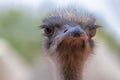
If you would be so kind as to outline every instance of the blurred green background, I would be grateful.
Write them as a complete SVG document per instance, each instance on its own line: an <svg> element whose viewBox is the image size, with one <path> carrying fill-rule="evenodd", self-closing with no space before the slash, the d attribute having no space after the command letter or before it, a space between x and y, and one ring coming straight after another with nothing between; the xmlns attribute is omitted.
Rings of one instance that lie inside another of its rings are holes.
<svg viewBox="0 0 120 80"><path fill-rule="evenodd" d="M43 15L39 16L33 14L29 11L26 11L17 9L10 8L12 9L7 9L2 11L1 9L0 14L0 37L1 37L7 40L20 54L20 55L30 62L33 61L36 56L40 53L40 45L41 41L43 38L41 34L41 30L40 30L39 26L41 22L41 18L42 16Z"/></svg>

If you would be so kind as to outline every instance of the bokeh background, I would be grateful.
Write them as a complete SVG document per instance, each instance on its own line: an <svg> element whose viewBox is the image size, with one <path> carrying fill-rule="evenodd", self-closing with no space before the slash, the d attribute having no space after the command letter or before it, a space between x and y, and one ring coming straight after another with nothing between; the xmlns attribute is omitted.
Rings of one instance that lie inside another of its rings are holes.
<svg viewBox="0 0 120 80"><path fill-rule="evenodd" d="M92 64L89 68L87 77L91 80L120 80L120 64L119 66L120 60L120 30L119 26L120 24L120 1L118 0L65 0L14 0L0 0L0 65L2 66L0 70L0 80L49 80L51 76L50 77L50 73L46 72L49 71L49 66L45 60L43 58L40 45L44 39L43 34L42 36L43 31L41 31L39 27L43 18L48 14L51 10L59 8L63 8L67 6L73 6L71 7L77 6L78 10L82 8L88 9L88 10L92 11L97 18L97 24L101 25L103 27L99 29L95 38L96 46L98 47L96 50L96 54L98 53L97 52L101 54L99 55L95 55L99 57L95 57ZM93 69L94 69L93 75L92 72L89 70ZM93 66L100 66L97 68ZM93 77L97 75L97 78ZM97 63L96 65L93 63ZM109 72L107 73L104 72Z"/></svg>

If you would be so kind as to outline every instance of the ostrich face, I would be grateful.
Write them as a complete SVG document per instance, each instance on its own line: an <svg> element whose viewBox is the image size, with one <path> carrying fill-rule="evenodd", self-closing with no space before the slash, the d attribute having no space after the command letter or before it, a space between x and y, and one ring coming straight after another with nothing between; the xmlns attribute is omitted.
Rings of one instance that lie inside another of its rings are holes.
<svg viewBox="0 0 120 80"><path fill-rule="evenodd" d="M41 26L42 29L44 29L44 33L46 37L46 39L44 47L45 47L47 51L48 50L54 47L54 49L57 49L60 44L62 43L66 45L67 44L71 47L76 47L71 45L74 45L79 46L79 44L81 48L86 46L86 43L90 43L91 46L93 46L92 39L93 35L94 37L96 33L96 27L97 29L98 25L95 25L95 19L92 17L88 15L79 15L81 14L77 15L76 13L69 12L72 14L65 13L64 11L64 15L60 16L59 14L57 15L52 15L43 20L43 24ZM66 48L67 50L67 47Z"/></svg>
<svg viewBox="0 0 120 80"><path fill-rule="evenodd" d="M57 80L59 76L61 79L62 80L81 80L81 76L79 76L79 74L82 75L82 73L81 73L85 62L92 52L93 50L94 45L93 42L92 37L94 37L96 33L96 28L98 27L95 23L95 19L90 15L79 12L74 11L76 10L73 11L64 11L60 12L60 11L53 13L43 20L43 25L42 23L41 27L44 31L45 37L46 35L45 43L43 46L44 53L46 53L48 59L56 69L56 72L58 72L57 76L58 75L56 80Z"/></svg>

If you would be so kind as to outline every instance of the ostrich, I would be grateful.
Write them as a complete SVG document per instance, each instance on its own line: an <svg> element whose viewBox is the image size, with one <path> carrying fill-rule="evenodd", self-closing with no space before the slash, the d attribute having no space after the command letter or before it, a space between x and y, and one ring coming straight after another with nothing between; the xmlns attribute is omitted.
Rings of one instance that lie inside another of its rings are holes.
<svg viewBox="0 0 120 80"><path fill-rule="evenodd" d="M85 11L79 11L72 9L61 9L63 10L54 11L47 16L43 21L41 26L40 27L44 30L44 34L46 37L42 46L44 55L45 55L52 65L54 73L54 80L83 80L83 71L84 65L86 61L91 54L93 54L94 45L94 41L91 39L95 36L96 32L96 29L100 26L96 25L96 21L95 17L91 14Z"/></svg>

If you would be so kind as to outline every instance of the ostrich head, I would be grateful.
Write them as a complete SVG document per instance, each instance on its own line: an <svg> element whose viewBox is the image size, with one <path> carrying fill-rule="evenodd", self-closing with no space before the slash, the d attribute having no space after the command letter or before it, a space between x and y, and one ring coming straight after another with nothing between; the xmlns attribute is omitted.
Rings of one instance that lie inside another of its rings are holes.
<svg viewBox="0 0 120 80"><path fill-rule="evenodd" d="M81 80L82 78L82 71L84 64L86 60L89 56L89 55L93 53L94 43L92 39L95 35L96 34L96 30L98 27L99 26L95 24L95 19L92 15L87 12L83 12L75 10L59 10L61 11L56 11L51 13L44 19L42 24L41 27L44 31L45 36L46 36L43 46L43 50L45 54L54 65L55 66L57 70L58 75L56 76L60 78L60 80ZM58 80L57 78L56 80Z"/></svg>

